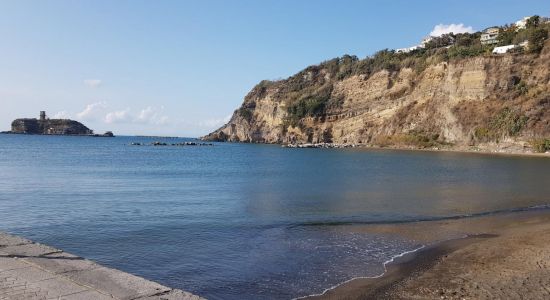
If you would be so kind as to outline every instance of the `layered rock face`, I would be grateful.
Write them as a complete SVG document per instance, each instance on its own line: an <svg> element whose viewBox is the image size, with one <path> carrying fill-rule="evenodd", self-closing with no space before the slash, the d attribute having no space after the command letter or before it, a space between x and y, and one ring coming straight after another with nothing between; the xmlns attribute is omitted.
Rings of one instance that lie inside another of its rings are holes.
<svg viewBox="0 0 550 300"><path fill-rule="evenodd" d="M341 58L336 69L325 64L310 67L287 79L279 81L262 81L246 96L242 105L233 115L228 123L202 139L208 140L271 143L347 143L377 145L410 145L414 146L453 145L473 145L507 140L517 142L527 141L534 137L550 137L550 47L548 43L540 54L525 54L485 55L463 59L435 62L420 70L406 67L395 71L381 70L368 74L353 74L341 77L343 63Z"/></svg>
<svg viewBox="0 0 550 300"><path fill-rule="evenodd" d="M41 120L34 118L27 118L23 119L17 119L12 122L11 127L11 133L32 134L44 134L67 135L89 135L93 134L93 131L77 121L66 119L49 119Z"/></svg>

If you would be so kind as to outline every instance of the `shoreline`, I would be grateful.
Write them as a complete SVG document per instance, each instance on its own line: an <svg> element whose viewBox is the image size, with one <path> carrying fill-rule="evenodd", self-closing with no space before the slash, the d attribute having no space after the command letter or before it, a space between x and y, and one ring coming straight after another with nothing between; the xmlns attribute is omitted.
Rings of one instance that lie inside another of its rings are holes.
<svg viewBox="0 0 550 300"><path fill-rule="evenodd" d="M487 149L483 148L462 147L448 148L444 147L440 148L419 148L403 146L391 146L383 147L374 145L356 144L345 144L323 143L318 144L291 144L287 145L283 144L272 144L275 145L279 145L284 148L301 149L354 149L377 150L404 151L415 151L441 153L460 153L505 156L543 157L550 158L550 151L539 153L540 152L512 151L507 151L502 148Z"/></svg>
<svg viewBox="0 0 550 300"><path fill-rule="evenodd" d="M340 143L311 143L293 144L277 143L255 142L218 141L200 137L196 139L204 141L222 143L251 144L261 144L279 146L284 148L297 149L353 149L376 150L407 151L439 152L444 153L461 153L506 156L514 156L537 157L550 158L550 151L543 152L525 151L525 149L533 149L523 147L516 143L489 144L485 144L478 146L444 146L438 147L422 148L411 146L381 146L366 144Z"/></svg>
<svg viewBox="0 0 550 300"><path fill-rule="evenodd" d="M423 152L446 153L471 154L492 155L496 156L537 157L550 158L550 153L524 152L508 152L488 151L484 150L462 149L456 149L450 148L436 149L410 148L388 147L368 146L363 147L357 147L364 149L382 150L403 151L419 151Z"/></svg>
<svg viewBox="0 0 550 300"><path fill-rule="evenodd" d="M547 278L550 273L550 264L541 269L539 262L533 263L520 261L514 269L521 274L529 271L533 279L526 284L522 276L513 277L514 284L485 283L499 277L491 273L507 271L509 266L497 260L492 262L496 267L486 267L490 260L472 258L478 256L485 258L498 257L511 251L533 251L522 246L536 247L543 257L534 257L543 261L550 257L550 216L550 210L534 210L505 213L501 215L480 216L455 220L421 221L407 229L407 224L351 225L347 227L362 232L372 232L398 235L424 241L425 246L413 251L406 252L393 258L385 266L385 272L379 276L354 278L326 290L321 294L304 296L297 299L398 299L421 298L464 299L486 297L488 292L500 291L539 284L541 278ZM528 291L536 297L541 295L550 296L550 291L540 287ZM457 278L465 278L464 274L470 276L469 282L475 282L474 287L456 283ZM462 230L454 238L441 238L451 230ZM510 240L523 238L524 243L512 243ZM532 242L537 239L541 232L545 241ZM424 233L437 225L438 229L431 233ZM542 273L533 275L532 269L538 270ZM504 292L506 298L514 298ZM488 285L484 290L478 286Z"/></svg>
<svg viewBox="0 0 550 300"><path fill-rule="evenodd" d="M463 146L452 148L443 147L435 149L433 148L419 148L404 146L389 146L385 147L373 145L359 144L317 143L319 144L293 144L271 143L229 142L231 141L211 141L199 137L195 138L187 138L199 141L207 141L211 143L217 142L218 143L256 144L261 144L279 146L286 148L299 149L351 149L370 150L381 151L385 150L396 151L413 151L441 153L474 154L501 156L538 157L545 158L550 158L550 151L539 153L540 152L513 151L507 151L502 148L495 147L494 149L479 148L475 148ZM9 135L54 136L67 136L90 137L113 137L100 134L87 135L67 134L40 134L18 133L3 131L0 134ZM164 136L152 136L136 135L126 137L147 138L172 139L188 139L184 137Z"/></svg>
<svg viewBox="0 0 550 300"><path fill-rule="evenodd" d="M318 297L322 297L331 291L336 289L343 285L345 285L356 280L371 280L377 279L383 277L388 273L388 269L392 267L392 264L399 262L401 260L413 255L418 252L423 250L427 247L423 245L415 249L401 253L392 257L392 258L388 260L383 263L384 270L380 275L371 276L355 277L338 284L326 289L322 292L318 294L314 294L293 298L293 300L302 299L310 299Z"/></svg>
<svg viewBox="0 0 550 300"><path fill-rule="evenodd" d="M319 294L310 295L298 298L296 299L346 299L361 298L376 299L382 296L387 289L397 282L406 279L408 275L435 264L438 258L465 246L476 242L480 239L491 238L491 235L472 235L466 237L451 239L431 245L424 245L416 249L402 253L385 262L384 266L385 272L379 275L368 277L358 277L348 280L326 290Z"/></svg>

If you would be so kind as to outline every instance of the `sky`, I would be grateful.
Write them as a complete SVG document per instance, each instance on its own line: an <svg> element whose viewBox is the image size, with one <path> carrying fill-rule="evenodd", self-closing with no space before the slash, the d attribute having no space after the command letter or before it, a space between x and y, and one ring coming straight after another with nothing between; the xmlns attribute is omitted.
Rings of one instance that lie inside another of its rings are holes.
<svg viewBox="0 0 550 300"><path fill-rule="evenodd" d="M162 135L196 137L206 134L224 124L254 85L264 79L274 80L288 77L310 65L347 54L363 58L385 48L393 49L412 46L431 33L478 31L490 26L511 23L523 17L536 14L550 16L550 3L546 1L463 0L459 1L397 0L390 1L344 0L179 0L175 1L107 0L0 0L0 130L9 130L12 119L23 117L38 117L39 110L45 110L50 118L69 118L78 120L97 132L111 130L120 135Z"/></svg>

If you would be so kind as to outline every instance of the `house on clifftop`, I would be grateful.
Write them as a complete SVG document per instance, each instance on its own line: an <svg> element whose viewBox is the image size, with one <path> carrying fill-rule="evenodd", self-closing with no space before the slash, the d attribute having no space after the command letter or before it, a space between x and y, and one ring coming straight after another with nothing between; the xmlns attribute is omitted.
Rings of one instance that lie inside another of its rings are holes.
<svg viewBox="0 0 550 300"><path fill-rule="evenodd" d="M482 33L480 39L482 45L489 45L496 44L498 43L498 39L500 28L498 27L490 27L482 31Z"/></svg>

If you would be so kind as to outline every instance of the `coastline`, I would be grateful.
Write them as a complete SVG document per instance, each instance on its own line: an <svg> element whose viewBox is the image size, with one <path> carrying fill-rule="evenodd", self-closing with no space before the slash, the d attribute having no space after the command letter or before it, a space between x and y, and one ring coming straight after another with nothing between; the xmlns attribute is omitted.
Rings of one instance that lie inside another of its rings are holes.
<svg viewBox="0 0 550 300"><path fill-rule="evenodd" d="M360 232L373 232L397 235L424 242L426 247L398 257L386 266L386 271L382 276L352 279L326 291L321 295L310 295L304 299L468 299L504 297L510 299L519 298L516 290L522 290L522 295L530 295L525 298L542 298L550 296L550 291L546 288L550 283L550 243L550 210L514 212L498 215L439 221L425 221L414 224L393 224L348 226L345 230L354 230ZM444 238L451 233L454 237Z"/></svg>
<svg viewBox="0 0 550 300"><path fill-rule="evenodd" d="M498 150L479 150L467 148L443 148L439 149L425 148L394 147L392 147L364 146L366 147L358 147L365 149L381 150L404 151L419 151L424 152L447 153L470 154L492 155L499 156L514 156L533 157L537 157L550 158L550 152L543 153L531 152L519 152L515 151L507 152L502 152Z"/></svg>
<svg viewBox="0 0 550 300"><path fill-rule="evenodd" d="M405 146L387 146L385 147L373 145L357 144L344 144L322 143L320 144L303 144L295 145L275 144L280 145L285 148L297 148L301 149L312 148L335 149L355 149L378 150L403 151L412 151L431 152L456 153L479 154L487 155L510 156L541 157L550 158L550 151L540 153L531 151L519 150L517 147L511 151L507 148L494 146L481 148L465 146L451 147L422 148Z"/></svg>

